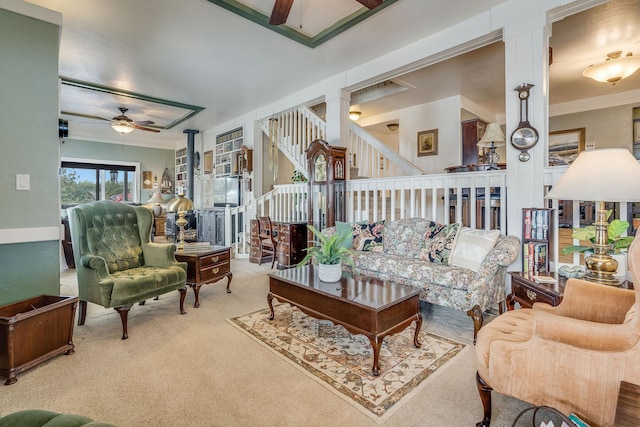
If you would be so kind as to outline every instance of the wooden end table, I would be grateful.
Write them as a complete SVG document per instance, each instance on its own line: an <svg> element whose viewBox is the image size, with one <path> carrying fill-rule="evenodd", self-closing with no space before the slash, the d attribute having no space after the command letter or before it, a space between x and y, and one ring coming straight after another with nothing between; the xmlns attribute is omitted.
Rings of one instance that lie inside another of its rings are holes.
<svg viewBox="0 0 640 427"><path fill-rule="evenodd" d="M321 282L312 266L299 267L270 273L270 289L267 299L271 313L270 320L274 319L273 299L288 303L315 318L324 319L343 326L353 334L362 334L369 338L374 354L372 372L375 376L379 375L379 354L384 337L402 331L415 321L414 346L421 347L418 338L423 319L419 312L419 290L408 286L344 272L339 282Z"/></svg>
<svg viewBox="0 0 640 427"><path fill-rule="evenodd" d="M199 298L199 290L202 285L216 282L224 277L228 278L226 292L231 294L230 285L233 276L230 267L230 254L231 248L222 246L212 246L210 250L200 252L188 253L181 251L175 251L175 257L177 261L188 263L187 274L187 284L193 288L195 297L194 308L200 307Z"/></svg>
<svg viewBox="0 0 640 427"><path fill-rule="evenodd" d="M535 302L543 302L555 307L562 301L567 280L567 278L560 276L555 273L546 273L545 275L551 276L557 280L557 284L540 283L535 281L532 274L524 272L508 272L511 277L511 292L506 298L507 310L514 310L516 301L522 308L531 308ZM633 289L633 284L628 281L624 281L620 287L628 289Z"/></svg>

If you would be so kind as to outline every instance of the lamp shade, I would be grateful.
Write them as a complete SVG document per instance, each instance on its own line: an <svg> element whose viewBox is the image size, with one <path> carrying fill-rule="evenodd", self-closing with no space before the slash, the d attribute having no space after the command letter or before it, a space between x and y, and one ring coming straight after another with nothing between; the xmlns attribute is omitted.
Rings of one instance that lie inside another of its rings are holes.
<svg viewBox="0 0 640 427"><path fill-rule="evenodd" d="M167 212L176 212L192 210L193 208L193 202L182 194L179 194L178 196L170 200L167 204Z"/></svg>
<svg viewBox="0 0 640 427"><path fill-rule="evenodd" d="M148 200L148 203L165 203L165 201L162 196L159 192L155 192L152 197Z"/></svg>
<svg viewBox="0 0 640 427"><path fill-rule="evenodd" d="M640 165L627 149L617 148L613 149L601 149L581 152L579 155L545 197L550 199L573 200L585 201L626 202L640 201Z"/></svg>
<svg viewBox="0 0 640 427"><path fill-rule="evenodd" d="M487 127L485 132L481 139L477 144L477 146L482 147L492 147L492 142L494 147L499 147L505 145L505 137L498 123L490 123Z"/></svg>

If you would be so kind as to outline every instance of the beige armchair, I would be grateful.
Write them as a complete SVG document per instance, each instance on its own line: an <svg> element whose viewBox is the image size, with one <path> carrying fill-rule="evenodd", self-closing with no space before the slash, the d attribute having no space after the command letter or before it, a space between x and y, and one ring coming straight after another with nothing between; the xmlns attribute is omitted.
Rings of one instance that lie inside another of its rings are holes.
<svg viewBox="0 0 640 427"><path fill-rule="evenodd" d="M640 237L636 237L629 251L628 259L636 289L630 290L597 284L578 279L569 279L562 302L556 308L542 303L535 303L533 308L511 311L499 316L480 330L476 346L478 369L476 381L484 409L484 418L477 426L488 427L491 419L491 390L537 405L551 406L566 414L575 413L594 426L611 426L614 422L617 400L621 380L640 385L640 289Z"/></svg>

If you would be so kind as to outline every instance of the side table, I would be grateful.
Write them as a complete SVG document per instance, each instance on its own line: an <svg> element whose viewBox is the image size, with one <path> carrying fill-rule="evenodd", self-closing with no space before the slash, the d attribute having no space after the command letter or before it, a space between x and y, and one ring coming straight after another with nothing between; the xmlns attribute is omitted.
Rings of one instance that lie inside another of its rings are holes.
<svg viewBox="0 0 640 427"><path fill-rule="evenodd" d="M228 280L226 289L227 293L231 293L230 286L233 276L230 267L230 247L218 246L212 246L210 250L200 252L186 253L182 251L175 251L175 257L177 261L188 263L187 274L187 284L193 288L195 297L194 307L199 308L199 290L202 285L216 282L226 276Z"/></svg>
<svg viewBox="0 0 640 427"><path fill-rule="evenodd" d="M562 301L567 280L567 278L559 276L555 273L547 273L546 275L550 276L556 279L557 283L553 284L547 283L540 283L535 281L532 274L525 272L517 272L513 271L508 273L511 277L511 292L506 298L507 310L514 310L516 301L522 308L531 308L535 302L543 302L555 307ZM633 283L626 281L621 284L621 288L633 289Z"/></svg>

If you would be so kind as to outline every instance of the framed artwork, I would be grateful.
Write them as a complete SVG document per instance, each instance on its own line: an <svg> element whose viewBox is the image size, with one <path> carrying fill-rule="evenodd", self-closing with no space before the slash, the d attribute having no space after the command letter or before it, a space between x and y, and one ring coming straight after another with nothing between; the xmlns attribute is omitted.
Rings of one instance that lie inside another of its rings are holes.
<svg viewBox="0 0 640 427"><path fill-rule="evenodd" d="M640 143L640 119L634 119L634 137L633 141L636 143Z"/></svg>
<svg viewBox="0 0 640 427"><path fill-rule="evenodd" d="M143 189L152 189L153 187L153 182L152 171L143 171L142 174L143 185Z"/></svg>
<svg viewBox="0 0 640 427"><path fill-rule="evenodd" d="M207 174L212 174L213 172L213 152L214 151L211 150L204 152L204 173Z"/></svg>
<svg viewBox="0 0 640 427"><path fill-rule="evenodd" d="M559 166L568 165L572 163L581 151L585 150L585 128L578 128L566 130L549 132L548 147L548 166Z"/></svg>
<svg viewBox="0 0 640 427"><path fill-rule="evenodd" d="M438 141L438 129L433 129L425 131L418 132L417 137L417 157L432 155L437 155Z"/></svg>

